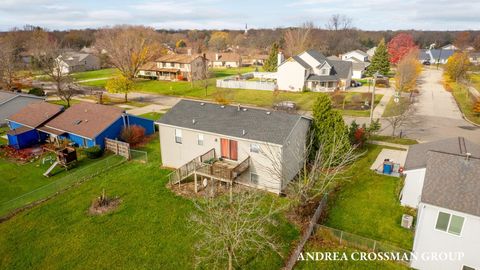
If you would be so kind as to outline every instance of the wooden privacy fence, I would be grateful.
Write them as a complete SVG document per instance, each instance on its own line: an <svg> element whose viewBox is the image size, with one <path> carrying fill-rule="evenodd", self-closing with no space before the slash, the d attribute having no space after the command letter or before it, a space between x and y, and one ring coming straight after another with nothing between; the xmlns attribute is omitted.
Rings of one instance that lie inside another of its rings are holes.
<svg viewBox="0 0 480 270"><path fill-rule="evenodd" d="M282 269L287 270L292 270L295 265L300 254L303 250L303 248L306 243L313 233L316 225L322 213L326 206L328 195L326 193L320 202L313 216L308 225L308 226L302 235L300 241L293 252L291 254L284 268Z"/></svg>
<svg viewBox="0 0 480 270"><path fill-rule="evenodd" d="M112 152L116 154L124 157L128 160L131 158L130 153L130 147L129 143L123 142L116 140L106 138L105 141L105 149Z"/></svg>

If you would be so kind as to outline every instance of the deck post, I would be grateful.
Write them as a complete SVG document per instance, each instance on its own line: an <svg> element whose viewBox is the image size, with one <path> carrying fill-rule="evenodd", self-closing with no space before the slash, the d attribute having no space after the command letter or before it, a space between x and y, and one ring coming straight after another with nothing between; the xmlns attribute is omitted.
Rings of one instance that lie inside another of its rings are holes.
<svg viewBox="0 0 480 270"><path fill-rule="evenodd" d="M234 179L230 180L230 203L234 202L233 201L233 180Z"/></svg>
<svg viewBox="0 0 480 270"><path fill-rule="evenodd" d="M197 183L197 175L195 171L194 174L194 189L196 194L198 192Z"/></svg>

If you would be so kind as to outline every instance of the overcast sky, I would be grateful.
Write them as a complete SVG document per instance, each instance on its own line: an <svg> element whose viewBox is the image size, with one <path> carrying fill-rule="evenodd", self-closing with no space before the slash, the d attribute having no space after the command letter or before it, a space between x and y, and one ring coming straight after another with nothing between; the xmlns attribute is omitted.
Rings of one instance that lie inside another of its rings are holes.
<svg viewBox="0 0 480 270"><path fill-rule="evenodd" d="M249 28L266 28L296 26L308 20L314 22L317 26L324 27L329 16L337 13L346 15L352 18L354 27L366 30L405 29L434 30L480 30L480 0L450 0L364 0L360 1L318 0L279 1L267 0L242 0L238 1L224 0L200 0L196 1L184 0L81 0L74 1L64 0L0 0L0 30L7 30L15 26L20 27L27 24L42 26L52 30L91 28L119 24L142 24L157 28L176 29L243 29L247 23Z"/></svg>

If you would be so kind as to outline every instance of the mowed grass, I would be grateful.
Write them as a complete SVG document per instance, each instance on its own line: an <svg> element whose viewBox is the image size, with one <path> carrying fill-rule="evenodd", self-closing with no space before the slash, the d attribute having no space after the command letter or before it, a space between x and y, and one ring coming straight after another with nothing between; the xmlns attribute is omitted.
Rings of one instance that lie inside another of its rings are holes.
<svg viewBox="0 0 480 270"><path fill-rule="evenodd" d="M324 225L376 240L388 243L401 248L408 250L412 248L413 240L413 232L403 228L400 225L402 216L407 210L399 205L398 194L401 183L399 178L381 175L369 169L372 164L383 147L372 145L368 145L368 153L362 157L355 163L347 174L347 178L340 183L339 189L333 197L329 199L329 204L328 217Z"/></svg>
<svg viewBox="0 0 480 270"><path fill-rule="evenodd" d="M20 214L10 220L0 224L0 269L194 269L194 245L198 240L195 234L195 227L189 225L188 218L196 209L191 201L173 194L166 186L168 171L160 168L159 140L155 139L142 149L149 152L149 162L145 164L133 161L101 175L66 193L60 195L47 203ZM122 203L114 212L101 216L91 216L87 212L92 200L100 195L103 189L108 196L120 196ZM243 269L279 269L284 261L274 252L263 251L249 259L247 265L242 265ZM282 250L285 254L292 241L298 237L298 230L281 218L274 233L285 246ZM274 195L266 195L274 199L282 200Z"/></svg>
<svg viewBox="0 0 480 270"><path fill-rule="evenodd" d="M148 112L150 113L146 113L138 116L155 121L160 119L161 116L163 116L163 113L155 112Z"/></svg>
<svg viewBox="0 0 480 270"><path fill-rule="evenodd" d="M0 217L17 208L21 207L29 203L46 197L85 177L94 174L105 166L120 161L115 157L106 157L94 160L88 159L84 155L78 154L79 159L76 165L68 171L59 166L55 167L51 176L47 178L43 174L52 164L55 159L54 154L47 154L36 160L23 165L0 157L0 170L2 177L0 177ZM104 162L104 158L109 158L109 160ZM51 160L45 162L43 160Z"/></svg>
<svg viewBox="0 0 480 270"><path fill-rule="evenodd" d="M87 80L93 79L106 78L114 76L117 70L114 68L106 68L108 69L103 69L90 71L80 72L71 74L72 78L73 78L78 81Z"/></svg>

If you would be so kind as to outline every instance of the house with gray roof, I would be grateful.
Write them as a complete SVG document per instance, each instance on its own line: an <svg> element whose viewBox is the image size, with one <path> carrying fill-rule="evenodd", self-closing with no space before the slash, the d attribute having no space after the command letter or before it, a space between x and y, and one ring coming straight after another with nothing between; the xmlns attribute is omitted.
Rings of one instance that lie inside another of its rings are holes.
<svg viewBox="0 0 480 270"><path fill-rule="evenodd" d="M406 177L400 200L402 205L417 209L417 214L413 252L419 256L411 261L411 267L417 269L480 269L480 260L478 256L478 250L480 250L480 182L480 145L475 144L461 137L454 137L410 146L406 159L404 171ZM462 252L461 258L454 260L424 260L420 254L442 252Z"/></svg>
<svg viewBox="0 0 480 270"><path fill-rule="evenodd" d="M15 114L31 103L42 102L46 98L32 95L25 94L6 91L0 91L0 126L8 124L6 119Z"/></svg>
<svg viewBox="0 0 480 270"><path fill-rule="evenodd" d="M404 174L406 174L405 183L401 195L401 204L408 207L417 208L420 202L426 174L427 172L427 154L431 151L435 151L459 155L465 155L469 154L473 156L480 157L480 145L475 144L472 142L461 137L456 137L419 144L410 146L405 163Z"/></svg>
<svg viewBox="0 0 480 270"><path fill-rule="evenodd" d="M472 153L449 153L431 150L425 154L426 169L420 201L418 208L413 251L416 254L434 253L461 252L461 256L454 260L426 260L421 258L413 259L410 266L416 269L480 269L480 259L478 255L480 248L480 178L479 174L480 168L480 156Z"/></svg>
<svg viewBox="0 0 480 270"><path fill-rule="evenodd" d="M96 70L100 69L100 59L95 55L90 53L78 52L66 52L57 57L56 61L60 62L59 63L59 69L62 74L66 74L85 71Z"/></svg>
<svg viewBox="0 0 480 270"><path fill-rule="evenodd" d="M198 101L182 100L158 121L162 159L163 166L177 169L176 173L182 176L176 180L181 182L185 177L194 173L202 179L213 179L233 184L237 183L262 189L277 193L281 193L289 182L296 176L301 167L302 160L291 162L304 154L307 135L310 125L310 119L291 113L239 106L223 105Z"/></svg>
<svg viewBox="0 0 480 270"><path fill-rule="evenodd" d="M306 89L319 92L341 90L346 90L350 85L353 69L353 63L350 61L344 61L326 57L322 54L314 50L309 50L289 58L280 64L277 69L277 85L279 90L294 91L302 91Z"/></svg>
<svg viewBox="0 0 480 270"><path fill-rule="evenodd" d="M419 58L418 60L423 63L428 62L432 64L445 64L448 62L448 58L454 54L456 50L440 49L421 49L419 53Z"/></svg>

